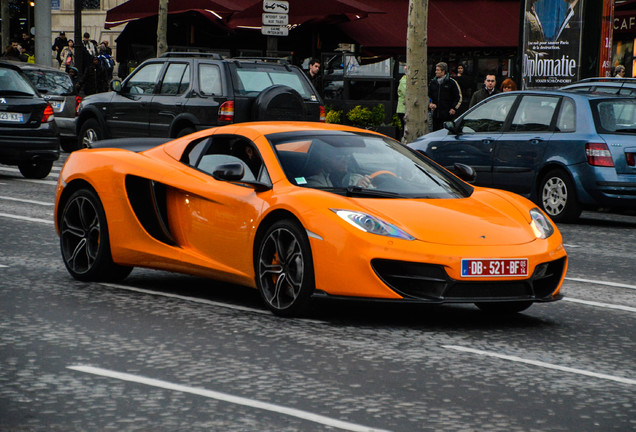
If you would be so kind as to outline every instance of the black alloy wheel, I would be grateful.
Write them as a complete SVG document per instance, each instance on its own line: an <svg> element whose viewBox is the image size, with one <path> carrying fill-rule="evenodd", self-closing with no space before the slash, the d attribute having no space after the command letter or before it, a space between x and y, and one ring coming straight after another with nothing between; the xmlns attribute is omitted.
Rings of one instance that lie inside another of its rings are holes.
<svg viewBox="0 0 636 432"><path fill-rule="evenodd" d="M79 133L78 140L77 149L92 148L94 142L104 139L104 133L99 123L96 119L92 118L84 122L81 128Z"/></svg>
<svg viewBox="0 0 636 432"><path fill-rule="evenodd" d="M94 191L87 189L80 189L74 193L65 204L60 222L60 242L62 256L66 267L70 274L76 279L84 281L120 281L130 274L132 267L119 266L112 261L106 217L101 203Z"/></svg>
<svg viewBox="0 0 636 432"><path fill-rule="evenodd" d="M290 220L283 220L273 224L266 232L258 246L255 262L255 267L258 289L268 308L275 314L281 316L296 316L301 314L307 307L315 286L313 262L308 238L304 230L297 222Z"/></svg>

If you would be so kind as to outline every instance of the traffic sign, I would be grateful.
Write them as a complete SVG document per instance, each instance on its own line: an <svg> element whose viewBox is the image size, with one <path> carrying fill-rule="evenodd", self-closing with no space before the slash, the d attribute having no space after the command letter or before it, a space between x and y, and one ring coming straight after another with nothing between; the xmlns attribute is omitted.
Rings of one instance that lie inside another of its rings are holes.
<svg viewBox="0 0 636 432"><path fill-rule="evenodd" d="M289 19L287 14L272 13L262 13L262 24L272 26L284 26L288 25Z"/></svg>
<svg viewBox="0 0 636 432"><path fill-rule="evenodd" d="M261 27L261 31L263 35L276 36L288 36L289 31L287 27L275 26L268 26L264 25Z"/></svg>
<svg viewBox="0 0 636 432"><path fill-rule="evenodd" d="M285 14L289 13L289 2L282 0L264 0L263 5L263 11L267 13L281 13Z"/></svg>

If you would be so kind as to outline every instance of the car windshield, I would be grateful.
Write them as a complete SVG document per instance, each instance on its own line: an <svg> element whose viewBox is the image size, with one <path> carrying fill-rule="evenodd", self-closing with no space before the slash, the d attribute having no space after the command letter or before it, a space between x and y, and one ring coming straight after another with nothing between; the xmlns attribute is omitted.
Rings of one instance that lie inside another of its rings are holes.
<svg viewBox="0 0 636 432"><path fill-rule="evenodd" d="M68 74L61 71L52 71L34 70L30 69L28 70L24 70L24 72L38 90L46 90L48 95L68 95L73 94L73 84Z"/></svg>
<svg viewBox="0 0 636 432"><path fill-rule="evenodd" d="M593 101L592 104L597 131L600 133L625 133L632 134L636 133L636 100L624 98L626 99L613 99L597 101Z"/></svg>
<svg viewBox="0 0 636 432"><path fill-rule="evenodd" d="M381 198L462 198L470 195L472 187L460 181L402 145L390 139L376 135L339 132L313 133L296 133L274 134L267 137L272 144L287 177L292 184L303 187L319 189L350 196Z"/></svg>
<svg viewBox="0 0 636 432"><path fill-rule="evenodd" d="M22 95L35 96L36 94L32 86L15 70L7 68L0 68L0 96L5 95Z"/></svg>
<svg viewBox="0 0 636 432"><path fill-rule="evenodd" d="M286 68L274 68L264 65L257 68L245 67L240 67L236 69L236 73L239 83L238 90L240 94L259 93L265 89L273 85L285 85L291 87L301 95L305 99L310 99L313 93L307 84L304 79L296 69L287 70Z"/></svg>

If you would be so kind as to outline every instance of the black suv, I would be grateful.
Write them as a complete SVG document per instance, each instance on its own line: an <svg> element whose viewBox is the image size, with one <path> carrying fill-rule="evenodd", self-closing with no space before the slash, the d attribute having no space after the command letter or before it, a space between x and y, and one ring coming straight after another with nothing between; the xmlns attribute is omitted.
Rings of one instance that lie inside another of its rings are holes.
<svg viewBox="0 0 636 432"><path fill-rule="evenodd" d="M178 137L215 126L238 122L272 120L324 121L325 113L323 103L308 78L300 68L283 62L249 58L224 59L217 54L181 53L172 52L144 62L138 67L122 82L115 80L111 83L111 92L92 95L84 98L80 105L77 120L78 148L91 147L94 141L111 138L138 137Z"/></svg>

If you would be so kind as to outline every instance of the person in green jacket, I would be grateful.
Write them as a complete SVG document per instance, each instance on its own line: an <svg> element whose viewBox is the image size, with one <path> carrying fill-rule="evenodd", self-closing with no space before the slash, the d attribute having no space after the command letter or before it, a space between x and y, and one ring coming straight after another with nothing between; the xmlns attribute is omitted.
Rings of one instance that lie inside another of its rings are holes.
<svg viewBox="0 0 636 432"><path fill-rule="evenodd" d="M398 97L396 112L398 117L400 121L400 129L399 133L398 140L402 139L404 131L404 126L405 104L406 82L406 70L405 73L401 78L399 82L397 91Z"/></svg>

